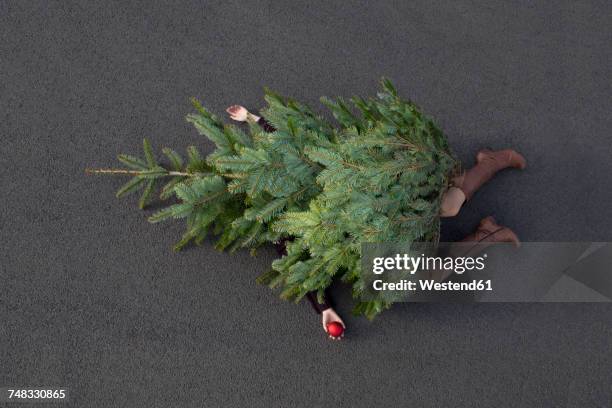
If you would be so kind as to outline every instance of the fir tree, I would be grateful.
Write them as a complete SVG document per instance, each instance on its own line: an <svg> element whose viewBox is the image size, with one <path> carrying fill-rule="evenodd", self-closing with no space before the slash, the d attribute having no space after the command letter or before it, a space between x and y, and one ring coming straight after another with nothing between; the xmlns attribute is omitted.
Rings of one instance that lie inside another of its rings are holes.
<svg viewBox="0 0 612 408"><path fill-rule="evenodd" d="M287 254L273 263L271 271L261 276L259 282L282 288L281 297L296 301L312 290L321 295L336 276L352 284L354 297L358 298L365 289L361 274L360 254L362 242L401 242L434 241L438 239L441 197L457 164L440 129L412 103L401 99L389 81L383 80L381 92L373 99L352 98L352 108L343 100L321 99L337 120L339 126L330 125L306 106L266 91L267 108L262 113L277 130L267 134L256 124L250 124L249 135L234 126L225 125L195 101L197 112L187 117L197 130L215 144L215 150L204 160L194 147L189 148L186 164L175 151L163 149L170 163L165 166L156 162L148 142L144 143L145 160L123 155L118 157L129 169L94 170L101 173L132 174L134 178L118 191L118 196L143 188L140 206L145 206L159 179L168 179L161 191L161 198L166 199L174 194L178 202L149 217L152 222L173 218L187 218L187 230L176 248L193 241L199 243L211 232L219 237L217 248L256 247L264 243L289 238L294 240L287 244ZM358 303L355 312L372 318L391 304L382 300Z"/></svg>
<svg viewBox="0 0 612 408"><path fill-rule="evenodd" d="M316 179L323 191L310 205L307 211L289 212L273 225L275 230L298 238L288 246L288 254L273 263L273 271L266 276L266 281L273 286L282 286L282 297L298 300L310 291L323 292L336 277L353 284L354 297L358 299L365 289L361 276L360 250L362 242L400 242L437 241L439 230L439 214L442 195L457 164L450 153L445 137L430 119L422 115L414 104L402 100L388 81L383 81L383 91L375 98L365 100L354 98L353 103L360 115L354 115L343 101L326 101L342 127L341 143L328 147L310 147L305 151L308 157L324 167ZM354 311L371 318L389 306L387 301L360 302Z"/></svg>

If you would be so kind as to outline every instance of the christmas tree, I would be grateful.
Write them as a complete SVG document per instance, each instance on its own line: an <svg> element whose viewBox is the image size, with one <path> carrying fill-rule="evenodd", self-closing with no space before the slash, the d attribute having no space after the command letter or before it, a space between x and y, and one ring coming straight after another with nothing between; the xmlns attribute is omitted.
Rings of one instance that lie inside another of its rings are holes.
<svg viewBox="0 0 612 408"><path fill-rule="evenodd" d="M336 277L352 284L354 297L358 299L365 288L361 275L360 253L362 242L397 242L434 241L438 239L441 198L457 165L439 128L412 103L400 98L390 82L383 79L381 92L373 99L352 98L352 107L341 99L321 99L339 123L335 126L316 114L307 106L266 91L267 107L262 114L277 130L267 134L255 122L249 125L249 135L234 126L226 125L195 101L196 113L187 117L197 130L215 144L215 150L204 159L193 146L188 148L186 162L172 149L163 148L168 164L157 163L148 141L144 141L144 160L123 154L119 158L129 169L92 170L99 173L129 174L134 177L117 192L118 196L143 188L139 206L144 207L152 195L159 180L166 180L159 197L166 199L174 195L178 201L151 216L150 221L155 222L170 218L186 218L187 230L177 245L178 250L191 241L200 244L209 233L218 236L217 247L221 249L255 248L265 243L286 240L287 254L274 262L270 271L260 277L259 282L281 288L283 298L298 301L309 292L316 291L321 295ZM390 305L386 300L358 302L354 312L372 318Z"/></svg>

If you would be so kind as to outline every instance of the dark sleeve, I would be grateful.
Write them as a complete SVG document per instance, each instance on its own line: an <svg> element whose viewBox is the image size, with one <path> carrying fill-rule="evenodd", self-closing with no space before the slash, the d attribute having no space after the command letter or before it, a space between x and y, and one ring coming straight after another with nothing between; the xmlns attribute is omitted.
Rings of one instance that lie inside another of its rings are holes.
<svg viewBox="0 0 612 408"><path fill-rule="evenodd" d="M316 313L320 314L325 310L326 310L332 307L331 306L327 299L327 293L326 295L323 303L319 303L317 297L317 292L309 292L306 296L314 310L316 311Z"/></svg>
<svg viewBox="0 0 612 408"><path fill-rule="evenodd" d="M266 121L264 117L260 117L260 118L257 122L262 128L264 131L270 133L276 131L276 130L270 123Z"/></svg>

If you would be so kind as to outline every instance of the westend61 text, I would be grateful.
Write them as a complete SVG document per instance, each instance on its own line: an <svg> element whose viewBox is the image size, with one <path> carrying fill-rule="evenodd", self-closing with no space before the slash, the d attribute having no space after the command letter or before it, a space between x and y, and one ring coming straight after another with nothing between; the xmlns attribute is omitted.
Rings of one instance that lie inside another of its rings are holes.
<svg viewBox="0 0 612 408"><path fill-rule="evenodd" d="M493 290L491 280L474 280L470 282L453 282L449 281L445 282L438 282L434 280L419 280L417 285L416 281L403 280L396 282L385 282L381 280L375 280L372 285L374 290L379 291L414 291L418 290L425 291L489 291Z"/></svg>

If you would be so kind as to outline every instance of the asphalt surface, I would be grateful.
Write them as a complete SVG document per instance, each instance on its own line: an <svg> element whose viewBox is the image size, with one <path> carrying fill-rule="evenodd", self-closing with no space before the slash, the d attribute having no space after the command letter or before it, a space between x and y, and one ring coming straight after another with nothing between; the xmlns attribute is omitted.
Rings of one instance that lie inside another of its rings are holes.
<svg viewBox="0 0 612 408"><path fill-rule="evenodd" d="M113 194L124 180L84 175L83 168L114 165L117 152L140 153L142 138L181 150L193 143L208 152L211 147L183 119L191 111L189 97L196 96L217 114L233 102L261 108L264 85L316 106L320 95L371 95L382 75L392 79L402 95L414 99L441 124L459 157L469 165L479 147L513 147L524 153L530 164L524 172L508 171L483 188L452 222L444 222L444 237L454 240L471 231L481 217L492 214L527 241L612 241L609 206L612 201L611 84L612 3L608 1L554 2L426 1L336 2L312 1L290 2L131 2L0 1L0 173L2 204L0 211L0 387L68 386L72 401L61 406L98 407L141 406L153 407L490 406L602 407L612 405L611 305L607 304L401 304L372 321L349 316L352 304L347 286L334 287L339 309L348 326L347 339L339 343L325 339L318 319L306 304L290 305L253 281L276 255L266 248L254 259L245 252L232 255L216 252L209 243L175 254L170 249L184 228L180 222L150 225L134 197L117 201Z"/></svg>

